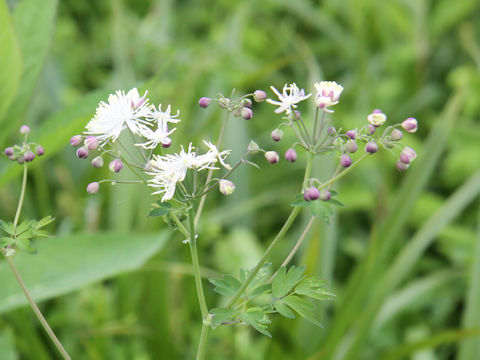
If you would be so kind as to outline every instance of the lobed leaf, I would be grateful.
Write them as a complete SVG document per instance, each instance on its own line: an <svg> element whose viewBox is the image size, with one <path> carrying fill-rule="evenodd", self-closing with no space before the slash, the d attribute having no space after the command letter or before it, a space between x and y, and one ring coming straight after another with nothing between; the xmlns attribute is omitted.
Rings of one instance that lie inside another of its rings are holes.
<svg viewBox="0 0 480 360"><path fill-rule="evenodd" d="M290 268L287 274L286 267L281 267L277 275L273 281L272 286L272 291L273 295L277 298L281 298L287 295L294 287L298 282L302 280L303 276L306 266L304 265L297 268L295 265L290 267Z"/></svg>
<svg viewBox="0 0 480 360"><path fill-rule="evenodd" d="M320 322L319 315L320 317L320 312L317 306L306 300L295 295L290 295L282 299L283 302L300 315L307 320L320 327L323 327Z"/></svg>
<svg viewBox="0 0 480 360"><path fill-rule="evenodd" d="M326 282L318 277L310 277L303 280L297 285L295 289L295 293L309 297L319 300L331 300L335 295L329 292L326 288Z"/></svg>
<svg viewBox="0 0 480 360"><path fill-rule="evenodd" d="M261 308L256 307L250 308L244 313L239 316L246 324L251 326L261 333L269 337L273 337L270 334L267 329L267 325L271 323L269 317L265 314Z"/></svg>

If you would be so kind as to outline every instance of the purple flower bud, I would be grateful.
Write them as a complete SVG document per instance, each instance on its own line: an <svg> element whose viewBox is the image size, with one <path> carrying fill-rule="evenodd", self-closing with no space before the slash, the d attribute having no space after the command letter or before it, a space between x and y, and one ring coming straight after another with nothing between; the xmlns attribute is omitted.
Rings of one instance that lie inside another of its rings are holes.
<svg viewBox="0 0 480 360"><path fill-rule="evenodd" d="M94 150L98 148L99 144L99 142L97 138L93 136L87 136L84 141L84 145L86 146L87 150Z"/></svg>
<svg viewBox="0 0 480 360"><path fill-rule="evenodd" d="M251 109L253 104L252 105L252 101L250 99L246 98L245 97L243 106Z"/></svg>
<svg viewBox="0 0 480 360"><path fill-rule="evenodd" d="M14 154L14 150L13 147L7 147L4 151L5 155L8 156L12 156Z"/></svg>
<svg viewBox="0 0 480 360"><path fill-rule="evenodd" d="M327 129L327 133L332 136L336 134L336 128L334 127L330 127Z"/></svg>
<svg viewBox="0 0 480 360"><path fill-rule="evenodd" d="M203 108L207 108L211 102L211 98L205 97L201 97L198 102L199 106Z"/></svg>
<svg viewBox="0 0 480 360"><path fill-rule="evenodd" d="M71 146L75 147L79 146L82 142L82 136L80 135L76 135L72 137L71 136L70 142Z"/></svg>
<svg viewBox="0 0 480 360"><path fill-rule="evenodd" d="M234 192L235 188L235 184L231 181L224 179L223 179L219 181L219 190L222 194L227 196L232 194Z"/></svg>
<svg viewBox="0 0 480 360"><path fill-rule="evenodd" d="M399 160L401 162L405 164L409 164L410 162L410 156L409 158L408 154L402 152L400 155Z"/></svg>
<svg viewBox="0 0 480 360"><path fill-rule="evenodd" d="M393 129L391 133L391 139L394 141L398 141L402 139L403 138L403 134L401 130L397 129Z"/></svg>
<svg viewBox="0 0 480 360"><path fill-rule="evenodd" d="M264 102L267 97L267 95L265 91L261 90L256 90L253 95L254 100L257 102Z"/></svg>
<svg viewBox="0 0 480 360"><path fill-rule="evenodd" d="M291 162L295 162L297 159L297 154L294 148L289 148L285 153L285 157L286 161Z"/></svg>
<svg viewBox="0 0 480 360"><path fill-rule="evenodd" d="M21 155L17 157L16 160L18 164L23 164L25 162L24 158L25 157Z"/></svg>
<svg viewBox="0 0 480 360"><path fill-rule="evenodd" d="M23 134L28 134L30 131L30 127L27 125L22 125L20 128L20 133Z"/></svg>
<svg viewBox="0 0 480 360"><path fill-rule="evenodd" d="M104 163L104 161L102 157L100 156L98 156L94 158L91 163L94 168L99 168L103 167Z"/></svg>
<svg viewBox="0 0 480 360"><path fill-rule="evenodd" d="M117 158L118 159L115 159L109 163L109 167L110 171L117 173L121 171L123 167L123 164L121 160Z"/></svg>
<svg viewBox="0 0 480 360"><path fill-rule="evenodd" d="M40 145L38 145L37 147L36 145L35 152L37 156L41 156L44 155L45 151L43 147Z"/></svg>
<svg viewBox="0 0 480 360"><path fill-rule="evenodd" d="M356 132L354 130L350 130L346 132L346 134L350 139L355 140L356 138Z"/></svg>
<svg viewBox="0 0 480 360"><path fill-rule="evenodd" d="M79 147L81 148L78 148L76 153L78 158L83 159L87 158L89 153L88 152L87 148L83 147Z"/></svg>
<svg viewBox="0 0 480 360"><path fill-rule="evenodd" d="M313 201L318 199L320 195L320 194L319 190L315 187L312 186L307 189L305 189L303 194L304 200L309 201Z"/></svg>
<svg viewBox="0 0 480 360"><path fill-rule="evenodd" d="M405 155L408 156L409 160L409 162L411 162L416 159L417 156L416 151L409 147L406 147L402 150L401 155Z"/></svg>
<svg viewBox="0 0 480 360"><path fill-rule="evenodd" d="M173 141L169 138L166 138L164 142L162 142L162 147L165 148L169 148L171 146L172 142Z"/></svg>
<svg viewBox="0 0 480 360"><path fill-rule="evenodd" d="M98 193L99 189L99 183L97 182L93 182L88 184L86 189L88 194L93 194Z"/></svg>
<svg viewBox="0 0 480 360"><path fill-rule="evenodd" d="M252 118L253 116L253 111L250 109L246 107L243 107L241 110L241 115L244 119L248 120Z"/></svg>
<svg viewBox="0 0 480 360"><path fill-rule="evenodd" d="M365 151L368 153L372 154L377 152L378 150L378 145L374 142L368 142L365 147Z"/></svg>
<svg viewBox="0 0 480 360"><path fill-rule="evenodd" d="M271 138L275 141L277 142L281 140L283 136L283 131L277 128L271 132Z"/></svg>
<svg viewBox="0 0 480 360"><path fill-rule="evenodd" d="M35 154L31 151L26 151L23 157L26 162L30 162L34 160L35 156Z"/></svg>
<svg viewBox="0 0 480 360"><path fill-rule="evenodd" d="M352 160L350 156L346 154L345 154L341 156L340 161L341 165L346 168L352 165Z"/></svg>
<svg viewBox="0 0 480 360"><path fill-rule="evenodd" d="M350 153L355 153L357 151L358 147L356 141L351 139L346 142L346 150Z"/></svg>
<svg viewBox="0 0 480 360"><path fill-rule="evenodd" d="M330 200L331 196L331 194L329 190L325 189L321 190L320 193L319 197L322 201L326 201Z"/></svg>
<svg viewBox="0 0 480 360"><path fill-rule="evenodd" d="M15 154L7 157L12 161L16 161L17 160L17 156Z"/></svg>
<svg viewBox="0 0 480 360"><path fill-rule="evenodd" d="M279 159L279 155L277 152L273 151L268 151L265 153L265 157L268 162L272 164L274 164L278 163Z"/></svg>
<svg viewBox="0 0 480 360"><path fill-rule="evenodd" d="M409 165L410 164L406 164L400 161L397 161L396 165L397 169L397 170L402 171L404 171L408 169Z"/></svg>
<svg viewBox="0 0 480 360"><path fill-rule="evenodd" d="M375 133L376 129L376 127L371 124L368 124L367 126L367 130L370 135L373 135Z"/></svg>
<svg viewBox="0 0 480 360"><path fill-rule="evenodd" d="M403 121L401 125L403 129L409 133L413 133L417 131L418 123L416 119L411 117Z"/></svg>

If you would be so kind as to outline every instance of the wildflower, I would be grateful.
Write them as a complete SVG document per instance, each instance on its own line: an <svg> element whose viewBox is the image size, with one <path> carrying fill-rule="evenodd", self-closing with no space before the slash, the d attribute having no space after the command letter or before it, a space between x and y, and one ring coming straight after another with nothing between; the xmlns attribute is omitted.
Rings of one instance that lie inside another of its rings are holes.
<svg viewBox="0 0 480 360"><path fill-rule="evenodd" d="M261 150L257 143L255 143L252 139L247 147L247 150L249 153L254 154Z"/></svg>
<svg viewBox="0 0 480 360"><path fill-rule="evenodd" d="M20 128L20 133L23 134L28 134L30 131L30 127L27 125L22 125Z"/></svg>
<svg viewBox="0 0 480 360"><path fill-rule="evenodd" d="M281 140L283 136L283 131L277 128L271 132L271 138L275 141L277 142Z"/></svg>
<svg viewBox="0 0 480 360"><path fill-rule="evenodd" d="M200 98L198 102L199 106L203 108L207 108L211 102L211 98L205 97L201 97L203 98Z"/></svg>
<svg viewBox="0 0 480 360"><path fill-rule="evenodd" d="M295 162L297 159L297 154L295 150L296 149L290 148L285 152L285 157L286 161L291 162Z"/></svg>
<svg viewBox="0 0 480 360"><path fill-rule="evenodd" d="M117 159L112 160L109 164L109 170L113 172L117 173L121 171L123 167L123 164L121 160L117 158Z"/></svg>
<svg viewBox="0 0 480 360"><path fill-rule="evenodd" d="M410 162L411 162L416 159L417 155L414 149L413 149L409 147L406 147L402 150L401 155L408 157L409 161Z"/></svg>
<svg viewBox="0 0 480 360"><path fill-rule="evenodd" d="M168 105L165 111L162 111L161 108L161 103L158 108L158 110L153 107L153 111L150 112L146 117L148 121L153 122L159 124L157 125L163 124L165 125L169 123L177 123L181 121L182 120L178 118L179 114L179 111L174 115L171 114L171 105Z"/></svg>
<svg viewBox="0 0 480 360"><path fill-rule="evenodd" d="M261 102L265 101L265 100L267 96L266 92L262 90L257 90L253 93L253 97L256 102Z"/></svg>
<svg viewBox="0 0 480 360"><path fill-rule="evenodd" d="M246 97L243 101L243 106L250 109L252 108L253 104L251 100L247 98Z"/></svg>
<svg viewBox="0 0 480 360"><path fill-rule="evenodd" d="M367 124L367 130L370 135L373 135L375 133L376 129L376 127L371 124Z"/></svg>
<svg viewBox="0 0 480 360"><path fill-rule="evenodd" d="M98 148L99 144L99 142L97 138L93 136L87 136L84 141L84 144L88 151L89 150L94 150Z"/></svg>
<svg viewBox="0 0 480 360"><path fill-rule="evenodd" d="M387 119L387 116L379 109L375 109L372 113L367 116L367 121L372 125L375 127L378 127L384 124Z"/></svg>
<svg viewBox="0 0 480 360"><path fill-rule="evenodd" d="M7 147L4 151L5 155L10 157L11 156L14 154L14 150L13 147Z"/></svg>
<svg viewBox="0 0 480 360"><path fill-rule="evenodd" d="M273 151L268 151L265 153L265 157L268 162L272 164L274 164L278 163L279 159L279 155L277 152Z"/></svg>
<svg viewBox="0 0 480 360"><path fill-rule="evenodd" d="M253 116L253 112L250 108L246 107L243 107L240 112L240 115L246 120L248 120L252 118Z"/></svg>
<svg viewBox="0 0 480 360"><path fill-rule="evenodd" d="M72 137L71 136L70 142L71 146L75 147L79 146L82 142L82 136L80 135L76 135Z"/></svg>
<svg viewBox="0 0 480 360"><path fill-rule="evenodd" d="M88 184L86 189L88 194L93 194L98 193L99 189L99 183L97 182L93 182Z"/></svg>
<svg viewBox="0 0 480 360"><path fill-rule="evenodd" d="M345 154L341 156L340 161L341 165L346 168L352 165L352 160L349 155Z"/></svg>
<svg viewBox="0 0 480 360"><path fill-rule="evenodd" d="M40 145L38 145L37 147L36 145L35 152L37 156L41 156L44 155L45 151L43 147Z"/></svg>
<svg viewBox="0 0 480 360"><path fill-rule="evenodd" d="M330 113L335 112L328 108L331 106L338 104L340 95L343 90L342 86L333 81L322 81L314 84L317 91L316 98L315 96L315 101L318 107Z"/></svg>
<svg viewBox="0 0 480 360"><path fill-rule="evenodd" d="M276 94L280 101L276 101L271 99L267 99L266 101L271 104L279 107L275 111L275 113L280 113L285 112L288 116L291 112L292 108L296 108L298 103L310 97L312 94L305 95L305 91L298 88L295 83L288 85L286 84L284 85L282 95L275 87L271 86L272 91Z"/></svg>
<svg viewBox="0 0 480 360"><path fill-rule="evenodd" d="M35 156L35 155L32 151L29 151L25 152L25 153L23 157L26 162L30 162L34 160Z"/></svg>
<svg viewBox="0 0 480 360"><path fill-rule="evenodd" d="M315 187L312 186L307 189L304 190L304 195L303 193L304 200L309 201L313 201L318 199L320 195L319 190Z"/></svg>
<svg viewBox="0 0 480 360"><path fill-rule="evenodd" d="M346 150L350 153L355 153L357 151L358 147L356 141L351 139L346 142Z"/></svg>
<svg viewBox="0 0 480 360"><path fill-rule="evenodd" d="M145 149L152 149L156 148L158 144L162 144L162 146L167 145L168 148L171 144L171 139L168 137L177 129L175 128L169 131L168 127L166 122L159 122L156 130L152 130L152 129L144 125L140 125L140 134L148 141L144 143L136 144L134 145L139 146Z"/></svg>
<svg viewBox="0 0 480 360"><path fill-rule="evenodd" d="M365 147L365 151L368 153L372 154L377 152L378 150L378 145L374 142L368 142Z"/></svg>
<svg viewBox="0 0 480 360"><path fill-rule="evenodd" d="M219 191L224 195L230 195L234 192L235 188L235 184L231 181L224 179L223 179L219 181Z"/></svg>
<svg viewBox="0 0 480 360"><path fill-rule="evenodd" d="M326 201L330 200L331 196L330 190L324 189L320 191L319 197L322 201Z"/></svg>
<svg viewBox="0 0 480 360"><path fill-rule="evenodd" d="M350 139L355 140L356 138L356 131L354 130L350 130L345 133Z"/></svg>
<svg viewBox="0 0 480 360"><path fill-rule="evenodd" d="M393 129L390 136L393 141L398 141L402 139L403 138L403 134L401 130L397 129Z"/></svg>
<svg viewBox="0 0 480 360"><path fill-rule="evenodd" d="M405 163L401 161L397 161L396 165L397 169L397 170L402 171L404 171L408 169L409 165L410 164L405 164Z"/></svg>
<svg viewBox="0 0 480 360"><path fill-rule="evenodd" d="M83 159L87 158L88 156L88 152L87 148L83 147L80 147L77 151L76 153L78 158Z"/></svg>
<svg viewBox="0 0 480 360"><path fill-rule="evenodd" d="M410 133L413 133L417 131L418 124L416 119L411 117L409 118L408 118L401 123L402 128L406 131Z"/></svg>
<svg viewBox="0 0 480 360"><path fill-rule="evenodd" d="M99 168L103 167L104 163L104 161L102 157L100 156L98 156L94 158L91 163L94 168Z"/></svg>

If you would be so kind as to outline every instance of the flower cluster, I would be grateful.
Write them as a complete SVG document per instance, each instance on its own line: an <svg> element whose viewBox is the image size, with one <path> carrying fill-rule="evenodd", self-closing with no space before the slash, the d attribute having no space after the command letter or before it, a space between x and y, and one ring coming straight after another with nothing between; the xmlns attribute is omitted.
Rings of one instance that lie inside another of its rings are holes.
<svg viewBox="0 0 480 360"><path fill-rule="evenodd" d="M4 154L12 161L16 161L18 164L22 164L26 162L32 162L36 156L40 156L44 155L45 151L42 146L32 142L27 142L28 136L30 132L30 127L26 125L22 125L20 128L20 134L24 135L24 142L20 145L15 144L15 145L8 147L4 150Z"/></svg>

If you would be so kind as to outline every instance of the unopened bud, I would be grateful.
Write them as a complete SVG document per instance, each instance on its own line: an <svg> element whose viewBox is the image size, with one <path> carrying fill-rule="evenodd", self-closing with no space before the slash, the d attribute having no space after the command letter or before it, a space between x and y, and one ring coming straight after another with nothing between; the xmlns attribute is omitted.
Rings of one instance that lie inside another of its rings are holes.
<svg viewBox="0 0 480 360"><path fill-rule="evenodd" d="M13 147L7 147L4 151L5 155L10 157L11 156L14 154L14 150Z"/></svg>
<svg viewBox="0 0 480 360"><path fill-rule="evenodd" d="M30 127L27 125L22 125L20 128L20 133L23 134L28 134L30 131Z"/></svg>
<svg viewBox="0 0 480 360"><path fill-rule="evenodd" d="M211 98L205 97L201 97L198 102L199 106L203 108L207 108L211 102Z"/></svg>
<svg viewBox="0 0 480 360"><path fill-rule="evenodd" d="M244 119L248 120L252 118L253 116L253 111L250 109L246 107L243 107L241 110L241 115Z"/></svg>
<svg viewBox="0 0 480 360"><path fill-rule="evenodd" d="M265 91L261 90L256 90L253 95L254 100L257 102L264 102L267 97L267 95Z"/></svg>
<svg viewBox="0 0 480 360"><path fill-rule="evenodd" d="M273 151L268 151L265 153L265 157L268 162L272 164L274 164L278 163L279 159L279 155L277 152Z"/></svg>
<svg viewBox="0 0 480 360"><path fill-rule="evenodd" d="M247 151L252 154L253 154L257 153L260 149L260 148L257 143L255 143L252 139L247 147Z"/></svg>
<svg viewBox="0 0 480 360"><path fill-rule="evenodd" d="M393 129L391 133L391 139L394 141L398 141L402 139L403 138L403 134L401 130L397 129Z"/></svg>
<svg viewBox="0 0 480 360"><path fill-rule="evenodd" d="M304 200L309 201L313 201L318 199L320 195L319 191L317 188L312 186L307 189L305 189L303 194Z"/></svg>
<svg viewBox="0 0 480 360"><path fill-rule="evenodd" d="M235 184L231 181L224 179L223 179L219 181L219 191L224 195L230 195L234 192L235 188Z"/></svg>
<svg viewBox="0 0 480 360"><path fill-rule="evenodd" d="M399 161L404 162L402 163L409 164L410 162L410 158L407 154L402 152L399 157Z"/></svg>
<svg viewBox="0 0 480 360"><path fill-rule="evenodd" d="M408 157L409 161L409 163L415 160L417 156L416 151L409 147L405 147L402 151L401 153L401 157L403 155Z"/></svg>
<svg viewBox="0 0 480 360"><path fill-rule="evenodd" d="M162 147L165 148L169 148L171 146L172 142L173 141L169 138L167 138L163 141L165 142L162 142Z"/></svg>
<svg viewBox="0 0 480 360"><path fill-rule="evenodd" d="M356 132L354 130L350 130L345 133L350 139L355 140L356 138Z"/></svg>
<svg viewBox="0 0 480 360"><path fill-rule="evenodd" d="M83 147L79 147L81 148L78 148L76 153L78 158L83 159L87 158L88 156L88 152L87 148Z"/></svg>
<svg viewBox="0 0 480 360"><path fill-rule="evenodd" d="M352 160L349 155L345 154L341 156L340 161L341 165L346 168L352 165Z"/></svg>
<svg viewBox="0 0 480 360"><path fill-rule="evenodd" d="M327 133L332 136L336 134L336 128L334 127L330 127L327 129Z"/></svg>
<svg viewBox="0 0 480 360"><path fill-rule="evenodd" d="M35 156L35 155L32 151L29 151L25 152L25 153L23 157L26 162L30 162L34 160Z"/></svg>
<svg viewBox="0 0 480 360"><path fill-rule="evenodd" d="M102 157L100 156L98 156L94 158L91 163L94 168L99 168L103 167L104 163L104 161Z"/></svg>
<svg viewBox="0 0 480 360"><path fill-rule="evenodd" d="M98 138L97 138L93 136L87 136L84 141L84 144L88 150L94 150L98 148L99 144Z"/></svg>
<svg viewBox="0 0 480 360"><path fill-rule="evenodd" d="M401 125L403 129L409 133L413 133L417 131L418 123L416 119L411 117L403 121Z"/></svg>
<svg viewBox="0 0 480 360"><path fill-rule="evenodd" d="M286 161L291 162L295 162L297 159L297 154L294 148L289 148L285 153L285 157Z"/></svg>
<svg viewBox="0 0 480 360"><path fill-rule="evenodd" d="M277 128L271 132L271 138L275 141L277 142L281 140L283 136L283 131Z"/></svg>
<svg viewBox="0 0 480 360"><path fill-rule="evenodd" d="M253 104L252 105L252 101L250 99L246 98L243 101L243 106L251 109Z"/></svg>
<svg viewBox="0 0 480 360"><path fill-rule="evenodd" d="M367 121L372 125L376 127L383 125L387 119L387 116L379 109L377 109L367 116Z"/></svg>
<svg viewBox="0 0 480 360"><path fill-rule="evenodd" d="M44 155L45 151L43 147L41 145L37 145L35 149L35 152L37 156L41 156Z"/></svg>
<svg viewBox="0 0 480 360"><path fill-rule="evenodd" d="M117 158L118 159L115 159L109 163L109 167L110 171L117 173L121 171L123 167L123 164L121 160Z"/></svg>
<svg viewBox="0 0 480 360"><path fill-rule="evenodd" d="M242 108L238 107L239 108L235 108L232 113L234 117L240 117L241 115Z"/></svg>
<svg viewBox="0 0 480 360"><path fill-rule="evenodd" d="M218 101L219 106L224 109L228 108L229 104L230 104L230 100L226 98L220 98Z"/></svg>
<svg viewBox="0 0 480 360"><path fill-rule="evenodd" d="M330 200L331 196L331 194L329 190L325 189L321 190L320 193L319 197L322 201L326 201Z"/></svg>
<svg viewBox="0 0 480 360"><path fill-rule="evenodd" d="M372 154L377 152L378 150L378 145L374 142L368 142L365 147L365 151L368 153Z"/></svg>
<svg viewBox="0 0 480 360"><path fill-rule="evenodd" d="M97 182L93 182L88 184L86 189L88 194L93 194L98 193L99 189L99 183Z"/></svg>
<svg viewBox="0 0 480 360"><path fill-rule="evenodd" d="M79 146L82 142L82 136L80 135L76 135L72 137L71 136L70 142L71 146L75 147Z"/></svg>
<svg viewBox="0 0 480 360"><path fill-rule="evenodd" d="M367 130L370 135L373 135L375 133L376 129L376 127L370 124L367 125Z"/></svg>
<svg viewBox="0 0 480 360"><path fill-rule="evenodd" d="M354 153L356 152L358 148L357 144L354 139L353 141L351 139L346 142L346 150L350 153Z"/></svg>
<svg viewBox="0 0 480 360"><path fill-rule="evenodd" d="M401 161L397 161L396 166L397 170L402 171L404 171L408 169L409 165L410 164L407 164Z"/></svg>

